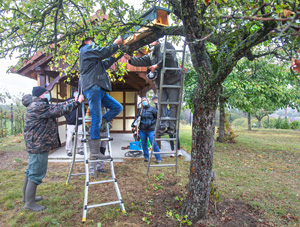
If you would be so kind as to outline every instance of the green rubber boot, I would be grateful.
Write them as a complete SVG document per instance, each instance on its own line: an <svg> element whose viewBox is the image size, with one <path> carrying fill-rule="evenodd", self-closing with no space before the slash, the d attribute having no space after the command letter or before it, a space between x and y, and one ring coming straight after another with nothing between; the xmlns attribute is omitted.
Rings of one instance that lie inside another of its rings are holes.
<svg viewBox="0 0 300 227"><path fill-rule="evenodd" d="M28 181L26 189L25 198L25 204L24 208L28 210L30 210L36 212L41 211L46 209L46 207L45 206L41 206L35 203L35 198L37 186L38 185L31 181Z"/></svg>
<svg viewBox="0 0 300 227"><path fill-rule="evenodd" d="M26 175L23 183L23 194L22 203L25 203L25 199L26 189L28 181L28 177ZM36 196L35 198L35 202L37 202L43 199L43 197L41 196Z"/></svg>
<svg viewBox="0 0 300 227"><path fill-rule="evenodd" d="M101 143L100 139L95 139L97 140L90 140L88 141L89 145L90 153L90 158L91 160L102 159L109 159L112 157L109 155L103 155L100 151L100 141Z"/></svg>

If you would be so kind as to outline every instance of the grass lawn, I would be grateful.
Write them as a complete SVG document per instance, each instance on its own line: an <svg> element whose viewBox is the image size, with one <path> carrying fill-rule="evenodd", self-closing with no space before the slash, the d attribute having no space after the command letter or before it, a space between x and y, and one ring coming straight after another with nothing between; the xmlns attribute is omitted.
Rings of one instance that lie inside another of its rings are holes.
<svg viewBox="0 0 300 227"><path fill-rule="evenodd" d="M253 208L263 211L268 220L279 226L300 226L300 131L291 130L263 129L248 131L244 129L233 130L237 136L237 143L233 144L229 144L215 143L214 164L214 169L217 175L217 183L220 194L224 197L247 201ZM183 125L180 131L180 140L183 148L190 153L191 141L191 126Z"/></svg>
<svg viewBox="0 0 300 227"><path fill-rule="evenodd" d="M204 223L194 223L190 226L300 226L300 131L288 130L254 130L250 132L239 128L235 133L238 137L236 144L225 144L215 143L214 167L217 177L217 189L221 199L217 202L218 215L209 212L208 218ZM151 168L148 177L145 173L147 164L140 159L129 159L122 163L115 163L115 170L127 214L122 214L118 205L108 206L90 209L87 214L86 226L186 226L190 224L188 220L180 215L187 189L189 169L189 163L180 158L178 162L179 166L178 174L174 174L174 168ZM0 190L0 226L80 226L81 222L84 191L84 177L72 178L69 186L65 184L70 164L56 163L49 163L47 175L43 183L38 188L38 195L43 195L44 199L39 203L48 207L44 212L36 213L24 210L21 202L22 194L22 185L27 162L27 157L21 136L0 139L0 173L1 177ZM115 193L111 184L103 185L100 189L89 187L89 203L107 199L111 201L115 200ZM191 126L181 126L180 133L180 141L183 149L189 151L191 144ZM173 158L165 158L163 163L174 163ZM83 171L83 166L76 166L75 171ZM102 175L105 180L110 175ZM244 209L247 213L239 212Z"/></svg>

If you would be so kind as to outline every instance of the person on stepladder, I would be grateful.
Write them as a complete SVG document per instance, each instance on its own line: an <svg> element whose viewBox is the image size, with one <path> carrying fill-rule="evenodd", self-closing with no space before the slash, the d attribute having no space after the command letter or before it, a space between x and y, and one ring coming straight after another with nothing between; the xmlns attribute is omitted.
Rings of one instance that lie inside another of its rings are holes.
<svg viewBox="0 0 300 227"><path fill-rule="evenodd" d="M28 166L25 172L25 177L23 185L23 197L22 202L25 202L25 209L37 212L45 209L47 207L36 204L36 202L42 200L41 196L36 197L37 186L42 183L42 181L45 176L47 171L48 157L49 152L52 148L56 148L58 144L58 129L56 119L57 118L69 113L78 108L84 99L83 95L78 96L73 99L57 104L49 104L50 99L50 95L46 88L38 86L33 88L32 95L28 94L22 98L22 103L26 108L24 135L26 150L29 155Z"/></svg>
<svg viewBox="0 0 300 227"><path fill-rule="evenodd" d="M76 110L74 110L70 113L63 116L66 118L67 127L67 131L66 144L65 149L68 156L71 157L72 155L72 148L73 142L72 143L73 134L74 130L75 132L76 122ZM77 152L77 154L84 155L83 151L82 136L82 120L78 120L78 127L77 144L76 148ZM66 101L73 99L78 95L78 90L77 88L73 88L72 91L72 97L68 98ZM78 116L80 118L82 118L82 111L81 106L79 107Z"/></svg>
<svg viewBox="0 0 300 227"><path fill-rule="evenodd" d="M139 131L139 135L141 139L144 156L144 161L148 163L149 157L149 153L147 141L149 140L151 144L152 145L155 132L155 127L157 119L157 110L153 107L151 107L146 97L142 97L142 108L140 109L131 126L133 129L136 125L135 122L136 122L138 118L140 118ZM160 163L162 162L160 154L155 154L156 159L156 163ZM156 140L154 146L154 151L155 153L160 152L159 148L156 142Z"/></svg>
<svg viewBox="0 0 300 227"><path fill-rule="evenodd" d="M117 51L123 42L122 38L116 39L113 44L105 47L100 47L96 46L91 37L89 37L84 39L79 49L79 60L80 80L79 82L85 96L88 100L91 117L92 118L91 122L90 135L91 139L88 141L90 150L90 160L101 159L111 159L110 155L103 155L100 151L100 130L101 122L109 122L123 110L122 105L105 92L112 90L109 76L106 70L117 60L112 55ZM108 108L109 110L102 118L101 106Z"/></svg>
<svg viewBox="0 0 300 227"><path fill-rule="evenodd" d="M154 103L156 109L158 110L158 97L156 96L155 95L152 99L152 100ZM177 141L178 145L178 156L182 156L182 152L180 150L180 141L178 137ZM172 140L171 139L170 144L172 152L174 152L174 141ZM173 134L169 134L169 138L174 138L174 135ZM169 110L167 107L167 117L169 114ZM170 157L174 157L174 154L171 154Z"/></svg>
<svg viewBox="0 0 300 227"><path fill-rule="evenodd" d="M150 71L147 75L148 78L154 80L157 89L158 95L161 90L160 85L160 80L161 70L163 66L163 61L164 43L160 43L158 39L150 44L153 48L153 51L149 54L142 57L132 57L125 53L124 56L128 63L134 66L149 66L149 71ZM181 70L168 70L165 72L163 84L166 85L180 85L181 77ZM163 102L167 101L174 102L178 102L179 96L179 89L175 88L163 88L162 91L161 101ZM159 127L158 132L160 134L168 133L169 134L174 134L176 129L175 121L162 120ZM178 63L177 58L175 52L166 52L165 67L178 68ZM176 114L177 110L176 105L170 105L170 112L169 117L176 118ZM162 106L161 117L167 117L167 113L166 109L167 105L163 104ZM170 43L166 41L166 49L170 49L175 50L174 46Z"/></svg>

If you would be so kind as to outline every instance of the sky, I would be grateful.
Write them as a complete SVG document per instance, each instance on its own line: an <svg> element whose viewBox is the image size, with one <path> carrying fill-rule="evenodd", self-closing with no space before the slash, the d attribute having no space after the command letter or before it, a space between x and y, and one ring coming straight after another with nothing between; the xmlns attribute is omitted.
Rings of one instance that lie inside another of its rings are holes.
<svg viewBox="0 0 300 227"><path fill-rule="evenodd" d="M37 81L33 79L30 79L26 77L19 75L20 74L8 73L6 72L8 68L12 65L16 65L18 61L17 59L0 59L0 93L4 91L4 90L8 91L11 95L19 96L20 93L24 93L27 94L32 92L32 87L37 85Z"/></svg>

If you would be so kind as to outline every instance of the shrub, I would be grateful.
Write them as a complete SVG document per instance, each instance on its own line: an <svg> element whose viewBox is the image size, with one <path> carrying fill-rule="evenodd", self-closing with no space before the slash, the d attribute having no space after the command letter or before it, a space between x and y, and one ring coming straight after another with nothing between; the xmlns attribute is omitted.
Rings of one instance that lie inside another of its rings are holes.
<svg viewBox="0 0 300 227"><path fill-rule="evenodd" d="M224 124L225 130L225 132L224 139L226 143L236 143L236 141L235 137L239 136L237 135L235 135L232 129L229 121L227 117L227 114L225 114ZM216 133L219 134L219 126ZM219 141L219 137L217 137L217 141Z"/></svg>
<svg viewBox="0 0 300 227"><path fill-rule="evenodd" d="M281 127L281 129L290 129L289 120L287 119L285 119L282 124Z"/></svg>
<svg viewBox="0 0 300 227"><path fill-rule="evenodd" d="M277 119L273 118L270 118L269 123L269 128L275 128L275 126Z"/></svg>
<svg viewBox="0 0 300 227"><path fill-rule="evenodd" d="M290 123L290 128L295 130L296 129L300 129L300 122L297 120L294 121Z"/></svg>
<svg viewBox="0 0 300 227"><path fill-rule="evenodd" d="M280 115L276 120L274 124L274 126L276 129L280 129L283 123L283 121L280 117Z"/></svg>
<svg viewBox="0 0 300 227"><path fill-rule="evenodd" d="M232 122L232 126L239 127L247 128L248 126L248 119L246 118L239 118L237 119ZM258 126L258 120L256 119L251 119L251 127L253 128L257 128Z"/></svg>
<svg viewBox="0 0 300 227"><path fill-rule="evenodd" d="M233 126L238 127L247 127L247 118L239 118L235 120L232 122L232 124Z"/></svg>
<svg viewBox="0 0 300 227"><path fill-rule="evenodd" d="M262 121L261 119L262 127L265 128L269 128L270 127L270 123L271 119L270 117L268 121L268 117L263 117Z"/></svg>

